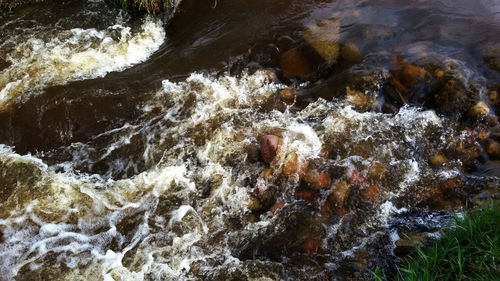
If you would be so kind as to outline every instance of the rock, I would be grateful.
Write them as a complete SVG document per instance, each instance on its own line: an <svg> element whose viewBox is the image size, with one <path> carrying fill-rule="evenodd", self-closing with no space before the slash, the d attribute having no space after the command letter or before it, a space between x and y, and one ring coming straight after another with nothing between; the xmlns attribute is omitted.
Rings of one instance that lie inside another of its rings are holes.
<svg viewBox="0 0 500 281"><path fill-rule="evenodd" d="M372 180L379 181L383 179L384 178L387 171L387 169L384 164L378 162L369 167L368 174Z"/></svg>
<svg viewBox="0 0 500 281"><path fill-rule="evenodd" d="M282 169L283 174L287 175L288 176L294 174L299 174L299 176L303 176L306 173L308 164L305 160L299 161L298 155L294 153L290 153L286 158L283 166Z"/></svg>
<svg viewBox="0 0 500 281"><path fill-rule="evenodd" d="M328 174L313 172L315 171L310 171L305 174L304 179L304 180L314 188L320 189L324 189L329 188L331 180L330 181L330 177Z"/></svg>
<svg viewBox="0 0 500 281"><path fill-rule="evenodd" d="M373 202L377 199L379 192L379 190L377 186L375 185L371 185L369 186L363 190L363 197L366 201Z"/></svg>
<svg viewBox="0 0 500 281"><path fill-rule="evenodd" d="M487 124L491 127L495 127L499 125L499 121L497 116L493 114L488 114L486 117Z"/></svg>
<svg viewBox="0 0 500 281"><path fill-rule="evenodd" d="M331 188L331 193L328 198L327 200L331 201L336 207L341 208L342 208L346 199L350 192L350 187L346 181L340 181Z"/></svg>
<svg viewBox="0 0 500 281"><path fill-rule="evenodd" d="M289 50L282 54L281 59L281 68L283 72L283 77L288 78L294 78L294 77L298 78L305 79L309 77L311 73L311 66L309 62L303 54L298 48L294 48Z"/></svg>
<svg viewBox="0 0 500 281"><path fill-rule="evenodd" d="M246 147L247 157L247 161L251 163L259 162L262 161L261 155L260 152L260 148L259 146L255 144L252 144Z"/></svg>
<svg viewBox="0 0 500 281"><path fill-rule="evenodd" d="M486 46L482 48L481 53L483 57L485 62L489 65L489 67L495 70L500 71L500 41L499 43L491 44Z"/></svg>
<svg viewBox="0 0 500 281"><path fill-rule="evenodd" d="M481 101L477 103L474 106L469 109L469 113L471 117L477 118L481 118L487 115L490 111L490 110L489 106L485 103Z"/></svg>
<svg viewBox="0 0 500 281"><path fill-rule="evenodd" d="M297 197L304 200L311 202L313 202L314 201L316 197L314 193L309 191L301 191L297 192Z"/></svg>
<svg viewBox="0 0 500 281"><path fill-rule="evenodd" d="M271 163L274 159L276 155L280 141L280 137L273 135L266 135L262 137L261 137L259 142L260 144L261 153L263 160L267 163Z"/></svg>
<svg viewBox="0 0 500 281"><path fill-rule="evenodd" d="M284 203L282 202L278 202L274 204L270 209L271 212L274 213L279 209L283 207L284 205Z"/></svg>
<svg viewBox="0 0 500 281"><path fill-rule="evenodd" d="M296 91L295 90L290 88L288 88L280 90L280 97L283 102L289 103L293 103L295 100L296 95Z"/></svg>
<svg viewBox="0 0 500 281"><path fill-rule="evenodd" d="M419 82L424 79L427 72L421 67L408 63L398 56L395 67L391 72L393 76L391 83L397 92L406 96L411 96L411 89Z"/></svg>
<svg viewBox="0 0 500 281"><path fill-rule="evenodd" d="M486 146L486 151L491 158L496 159L500 159L500 143L494 140L490 139L489 139Z"/></svg>
<svg viewBox="0 0 500 281"><path fill-rule="evenodd" d="M345 61L352 63L360 63L362 60L362 56L359 49L358 48L354 43L349 43L344 45L341 49L340 53L340 57Z"/></svg>
<svg viewBox="0 0 500 281"><path fill-rule="evenodd" d="M247 201L247 208L252 211L257 211L261 209L262 207L262 205L259 199L251 195Z"/></svg>
<svg viewBox="0 0 500 281"><path fill-rule="evenodd" d="M448 163L448 159L442 154L435 154L430 157L429 156L429 161L432 165L437 166L441 166L447 163Z"/></svg>
<svg viewBox="0 0 500 281"><path fill-rule="evenodd" d="M469 92L465 86L460 81L453 78L450 78L438 89L434 97L435 103L442 113L450 115L454 115L460 117L475 103L474 98L474 94Z"/></svg>
<svg viewBox="0 0 500 281"><path fill-rule="evenodd" d="M399 234L400 238L396 243L396 247L394 251L394 252L399 258L406 256L415 252L416 251L416 247L422 246L427 239L429 239L428 237L428 233L422 232L424 233L420 233L416 232L418 233Z"/></svg>
<svg viewBox="0 0 500 281"><path fill-rule="evenodd" d="M320 250L321 246L321 240L318 240L320 239L310 237L305 240L303 245L303 249L306 254L311 254L316 253Z"/></svg>
<svg viewBox="0 0 500 281"><path fill-rule="evenodd" d="M334 61L338 58L339 52L339 44L338 44L340 36L340 22L339 18L330 18L325 20L314 22L306 26L302 33L303 37L309 45L311 45L322 58L327 61Z"/></svg>
<svg viewBox="0 0 500 281"><path fill-rule="evenodd" d="M269 82L273 83L271 82L278 82L279 80L277 75L274 71L267 69L265 70L264 71L264 72L266 75L269 81Z"/></svg>
<svg viewBox="0 0 500 281"><path fill-rule="evenodd" d="M346 101L351 104L355 105L358 109L367 110L369 110L379 105L378 97L374 94L366 94L362 92L356 90L352 90L348 85L346 88Z"/></svg>
<svg viewBox="0 0 500 281"><path fill-rule="evenodd" d="M271 177L274 171L273 168L268 168L266 169L265 169L261 172L260 177L264 179L266 179L270 177L270 175Z"/></svg>
<svg viewBox="0 0 500 281"><path fill-rule="evenodd" d="M487 139L490 135L490 133L488 129L484 127L480 127L477 129L477 133L479 140L483 140Z"/></svg>
<svg viewBox="0 0 500 281"><path fill-rule="evenodd" d="M489 92L489 102L493 105L500 105L500 96L497 91L493 90Z"/></svg>

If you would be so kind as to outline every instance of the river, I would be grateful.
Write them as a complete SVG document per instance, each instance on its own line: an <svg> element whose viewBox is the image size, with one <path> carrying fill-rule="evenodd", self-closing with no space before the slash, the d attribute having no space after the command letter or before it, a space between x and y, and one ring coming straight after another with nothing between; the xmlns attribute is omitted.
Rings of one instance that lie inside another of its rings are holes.
<svg viewBox="0 0 500 281"><path fill-rule="evenodd" d="M377 267L389 276L396 272L405 237L435 238L465 206L479 204L479 197L498 193L500 178L500 126L496 116L500 113L500 46L500 1L491 0L368 0L182 1L169 24L151 16L132 16L99 0L72 0L23 6L0 16L0 280L371 280ZM278 140L270 162L260 153L265 138Z"/></svg>

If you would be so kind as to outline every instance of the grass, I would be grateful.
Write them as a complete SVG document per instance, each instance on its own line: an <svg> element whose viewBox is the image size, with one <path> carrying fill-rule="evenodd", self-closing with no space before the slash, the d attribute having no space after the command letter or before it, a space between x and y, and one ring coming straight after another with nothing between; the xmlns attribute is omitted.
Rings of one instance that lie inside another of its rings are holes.
<svg viewBox="0 0 500 281"><path fill-rule="evenodd" d="M117 0L113 2L122 7L123 9L130 10L145 11L149 14L156 15L168 10L170 4L170 0Z"/></svg>
<svg viewBox="0 0 500 281"><path fill-rule="evenodd" d="M393 279L409 281L417 280L421 281L442 280L470 280L479 281L500 280L500 206L490 206L483 209L470 211L463 219L456 218L456 227L442 232L441 238L425 249L417 249L416 255L405 260L398 276ZM375 280L383 280L379 270L375 271Z"/></svg>

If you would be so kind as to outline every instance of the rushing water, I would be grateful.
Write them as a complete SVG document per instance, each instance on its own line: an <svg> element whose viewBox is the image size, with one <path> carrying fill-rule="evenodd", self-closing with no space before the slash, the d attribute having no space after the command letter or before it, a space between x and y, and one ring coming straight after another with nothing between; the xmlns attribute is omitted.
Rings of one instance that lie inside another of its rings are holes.
<svg viewBox="0 0 500 281"><path fill-rule="evenodd" d="M449 224L453 213L483 190L498 191L500 168L491 144L498 140L500 126L493 116L500 111L489 92L500 89L500 75L485 58L485 49L500 48L500 3L496 1L393 1L389 0L299 1L183 1L170 25L149 17L132 18L98 0L52 3L22 7L0 16L0 280L367 280L377 266L391 275L398 264L396 245L407 233L422 232L433 238L442 226ZM313 50L303 39L303 27L336 18L341 46L355 44L363 56L361 63L343 59L327 64L317 54L308 57L314 66L307 78L283 78L283 53L295 47L307 54ZM400 98L390 93L392 77L399 75L394 65L402 61L425 68L425 75L414 89L415 95ZM263 162L259 152L259 139L268 134L280 136L280 146L271 165ZM490 115L479 119L468 108L481 101L489 107ZM458 105L445 106L447 93L465 93ZM283 96L283 90L295 93L290 100Z"/></svg>

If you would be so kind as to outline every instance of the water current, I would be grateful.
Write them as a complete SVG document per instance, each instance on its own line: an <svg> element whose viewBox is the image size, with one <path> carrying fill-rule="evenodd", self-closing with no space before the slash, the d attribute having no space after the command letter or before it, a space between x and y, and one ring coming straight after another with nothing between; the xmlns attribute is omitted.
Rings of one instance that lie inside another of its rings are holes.
<svg viewBox="0 0 500 281"><path fill-rule="evenodd" d="M500 33L500 2L494 0L426 1L366 0L182 1L169 24L150 16L132 16L99 0L73 0L23 6L0 15L0 280L370 280L377 267L388 275L394 274L401 255L401 243L407 235L434 238L464 206L478 204L478 195L498 194L500 179L500 126L496 116L500 111ZM270 162L266 160L264 140L271 137L279 142ZM318 33L324 38L310 40Z"/></svg>

